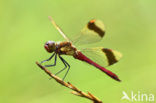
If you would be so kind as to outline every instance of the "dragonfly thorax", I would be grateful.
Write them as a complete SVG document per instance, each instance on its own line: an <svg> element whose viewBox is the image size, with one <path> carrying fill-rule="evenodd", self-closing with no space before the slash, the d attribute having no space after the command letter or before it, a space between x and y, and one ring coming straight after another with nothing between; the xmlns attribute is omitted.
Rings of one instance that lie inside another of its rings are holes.
<svg viewBox="0 0 156 103"><path fill-rule="evenodd" d="M51 53L55 51L56 49L56 43L53 41L49 41L45 43L44 48L45 48L47 52Z"/></svg>
<svg viewBox="0 0 156 103"><path fill-rule="evenodd" d="M56 51L55 52L61 55L68 55L72 56L76 55L76 53L77 49L70 43L72 42L68 42L64 41L66 42L60 42L56 43Z"/></svg>

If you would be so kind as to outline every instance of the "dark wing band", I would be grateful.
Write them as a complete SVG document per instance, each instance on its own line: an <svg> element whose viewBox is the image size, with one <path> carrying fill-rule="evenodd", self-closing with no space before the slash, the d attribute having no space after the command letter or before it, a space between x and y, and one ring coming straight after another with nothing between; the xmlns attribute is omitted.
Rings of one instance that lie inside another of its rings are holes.
<svg viewBox="0 0 156 103"><path fill-rule="evenodd" d="M105 31L104 31L99 27L95 24L95 21L97 20L92 20L88 23L88 27L91 31L92 30L97 33L100 37L103 37L105 33Z"/></svg>
<svg viewBox="0 0 156 103"><path fill-rule="evenodd" d="M112 50L110 49L103 48L102 51L105 53L108 60L109 65L111 65L117 62L119 60L116 59L114 54Z"/></svg>

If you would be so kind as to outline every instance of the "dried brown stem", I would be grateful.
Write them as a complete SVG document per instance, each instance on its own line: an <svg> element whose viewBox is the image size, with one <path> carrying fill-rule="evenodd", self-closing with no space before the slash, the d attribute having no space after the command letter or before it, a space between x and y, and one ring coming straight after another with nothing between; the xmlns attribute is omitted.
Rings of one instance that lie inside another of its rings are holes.
<svg viewBox="0 0 156 103"><path fill-rule="evenodd" d="M53 74L47 69L43 66L37 62L36 63L41 69L45 71L46 75L47 74L54 79L60 84L68 88L73 90L71 93L78 96L86 98L92 101L94 102L92 103L102 103L102 101L100 100L92 94L88 92L88 94L80 90L70 83L68 81L67 83L63 81L61 81L63 80Z"/></svg>

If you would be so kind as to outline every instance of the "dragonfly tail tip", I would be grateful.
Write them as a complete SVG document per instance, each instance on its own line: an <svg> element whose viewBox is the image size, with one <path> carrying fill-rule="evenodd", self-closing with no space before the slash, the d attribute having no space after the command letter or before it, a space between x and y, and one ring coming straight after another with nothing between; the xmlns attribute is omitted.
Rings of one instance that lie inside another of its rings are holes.
<svg viewBox="0 0 156 103"><path fill-rule="evenodd" d="M121 82L121 80L119 78L115 78L115 80L118 80L116 81Z"/></svg>

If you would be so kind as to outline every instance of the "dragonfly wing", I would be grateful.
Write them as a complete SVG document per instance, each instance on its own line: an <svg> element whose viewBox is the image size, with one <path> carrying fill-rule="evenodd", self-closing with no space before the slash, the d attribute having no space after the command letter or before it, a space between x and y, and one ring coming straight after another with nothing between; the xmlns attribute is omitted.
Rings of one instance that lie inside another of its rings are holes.
<svg viewBox="0 0 156 103"><path fill-rule="evenodd" d="M90 48L82 49L81 52L90 59L94 61L96 63L104 67L109 66L119 61L119 60L122 56L120 52L114 50L101 47L97 47L95 48Z"/></svg>
<svg viewBox="0 0 156 103"><path fill-rule="evenodd" d="M49 19L53 25L63 37L66 41L71 41L69 39L64 33L61 29L55 22L52 18L53 17L49 16Z"/></svg>
<svg viewBox="0 0 156 103"><path fill-rule="evenodd" d="M94 43L99 41L104 37L105 33L105 28L103 22L99 20L92 20L88 22L86 26L82 29L81 33L75 37L72 41L73 44L76 45L80 45L88 43Z"/></svg>

